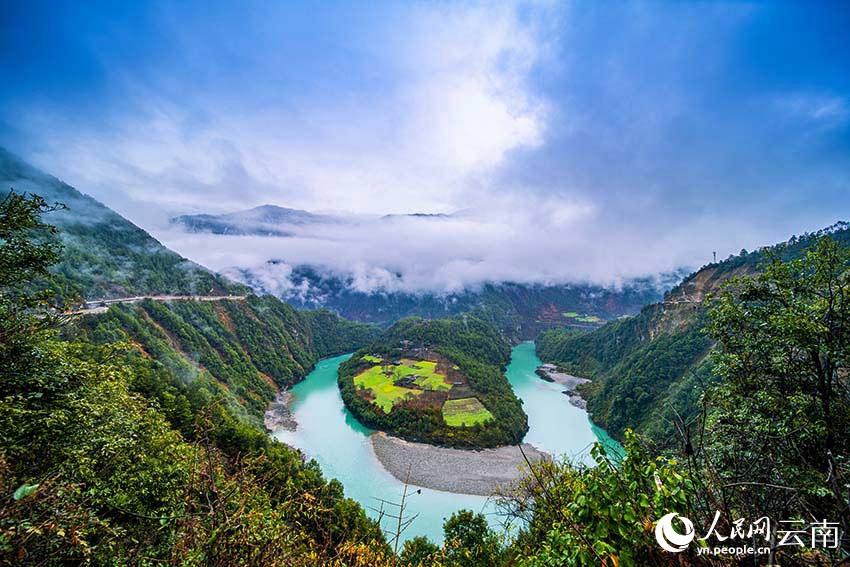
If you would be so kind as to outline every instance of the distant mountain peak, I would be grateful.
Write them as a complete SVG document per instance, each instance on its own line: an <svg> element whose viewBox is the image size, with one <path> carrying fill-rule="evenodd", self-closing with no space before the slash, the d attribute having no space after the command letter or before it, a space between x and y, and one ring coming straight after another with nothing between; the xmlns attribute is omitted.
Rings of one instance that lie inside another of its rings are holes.
<svg viewBox="0 0 850 567"><path fill-rule="evenodd" d="M389 220L401 218L432 219L442 219L451 218L455 215L447 213L393 213L384 215L380 218L383 220Z"/></svg>
<svg viewBox="0 0 850 567"><path fill-rule="evenodd" d="M340 222L338 218L328 215L322 215L299 209L289 208L271 204L265 204L250 209L217 215L209 214L191 214L178 216L171 219L172 224L180 225L190 232L206 232L216 234L269 236L288 237L293 235L293 231L289 227L294 227L315 224L328 224Z"/></svg>
<svg viewBox="0 0 850 567"><path fill-rule="evenodd" d="M277 205L269 204L265 204L247 210L221 215L220 216L225 218L240 219L252 219L264 222L287 222L291 223L304 222L325 222L333 220L333 217L312 213L306 210L284 207Z"/></svg>
<svg viewBox="0 0 850 567"><path fill-rule="evenodd" d="M202 232L225 235L246 235L280 237L294 237L298 228L314 225L325 225L363 222L363 217L321 214L299 209L290 208L272 204L265 204L244 210L221 214L189 214L173 217L170 223L181 226L191 232ZM388 214L378 217L376 221L392 221L404 219L434 220L455 218L469 212L463 211L456 213L420 213Z"/></svg>

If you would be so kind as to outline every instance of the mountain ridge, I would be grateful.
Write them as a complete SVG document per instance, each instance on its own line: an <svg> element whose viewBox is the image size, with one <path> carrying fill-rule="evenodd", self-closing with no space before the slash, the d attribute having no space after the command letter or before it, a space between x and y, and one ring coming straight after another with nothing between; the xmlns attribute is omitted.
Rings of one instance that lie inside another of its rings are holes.
<svg viewBox="0 0 850 567"><path fill-rule="evenodd" d="M302 226L310 224L329 224L343 222L340 218L329 215L322 215L303 210L266 204L249 209L221 214L189 214L176 216L170 219L171 224L181 226L189 232L202 232L225 235L248 235L290 237L295 233L280 226Z"/></svg>
<svg viewBox="0 0 850 567"><path fill-rule="evenodd" d="M409 316L444 317L482 308L502 331L514 341L532 339L543 329L568 324L576 327L593 328L608 320L638 312L644 305L661 299L666 280L657 281L649 279L635 280L616 289L586 284L529 284L508 282L490 283L454 292L410 292L399 289L360 290L354 275L339 275L321 266L307 265L289 266L282 261L271 260L261 269L235 268L223 271L230 277L261 293L270 293L300 308L327 308L349 319L386 326Z"/></svg>
<svg viewBox="0 0 850 567"><path fill-rule="evenodd" d="M373 217L338 214L321 214L306 210L286 207L270 204L265 204L248 209L217 214L205 213L182 214L171 218L170 223L193 233L205 233L221 235L243 236L248 235L270 237L291 237L297 234L297 229L312 225L354 224L368 221L391 222L402 219L441 220L461 217L469 211L459 211L455 213L391 213Z"/></svg>
<svg viewBox="0 0 850 567"><path fill-rule="evenodd" d="M39 195L49 203L61 203L68 208L50 213L48 221L60 228L59 237L64 249L60 263L51 268L60 296L70 301L105 299L148 294L178 294L193 295L243 293L247 288L229 280L170 250L148 233L105 205L56 178L28 164L4 148L0 147L0 183L19 193L30 193Z"/></svg>
<svg viewBox="0 0 850 567"><path fill-rule="evenodd" d="M821 236L829 235L845 246L850 246L850 224L840 221L829 227L750 252L746 251L722 261L708 264L689 275L664 295L663 300L643 307L637 315L611 322L584 335L558 329L544 332L537 339L539 355L544 362L554 363L566 371L593 380L579 388L594 420L615 437L622 439L625 428L632 428L661 442L674 436L673 420L694 417L701 392L715 380L707 357L713 345L703 332L706 322L705 300L732 277L757 275L762 262L772 255L786 261L802 256Z"/></svg>

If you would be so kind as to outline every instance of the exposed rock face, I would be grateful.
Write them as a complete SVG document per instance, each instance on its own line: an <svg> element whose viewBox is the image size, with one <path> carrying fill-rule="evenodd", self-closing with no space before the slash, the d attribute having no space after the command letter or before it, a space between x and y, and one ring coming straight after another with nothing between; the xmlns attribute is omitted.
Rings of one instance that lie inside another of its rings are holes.
<svg viewBox="0 0 850 567"><path fill-rule="evenodd" d="M571 404L581 409L586 410L587 406L586 402L577 390L578 386L585 383L589 383L590 379L573 376L559 371L557 367L553 364L542 364L536 371L541 378L547 381L557 383L565 387L564 394L568 396Z"/></svg>
<svg viewBox="0 0 850 567"><path fill-rule="evenodd" d="M281 428L290 431L296 430L297 424L292 415L289 406L292 396L290 392L282 389L271 403L264 416L264 422L265 426L268 431L274 431Z"/></svg>

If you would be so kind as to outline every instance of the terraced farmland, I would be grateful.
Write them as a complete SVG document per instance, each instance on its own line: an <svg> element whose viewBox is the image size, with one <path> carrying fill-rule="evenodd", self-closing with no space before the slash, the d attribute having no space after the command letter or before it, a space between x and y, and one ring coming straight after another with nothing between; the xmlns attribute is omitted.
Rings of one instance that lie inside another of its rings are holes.
<svg viewBox="0 0 850 567"><path fill-rule="evenodd" d="M477 398L473 397L448 400L444 403L442 410L443 418L447 425L454 427L467 426L471 426L491 420L493 416L481 403Z"/></svg>
<svg viewBox="0 0 850 567"><path fill-rule="evenodd" d="M445 375L437 371L437 362L422 360L403 359L397 364L386 362L378 357L367 355L362 359L375 364L354 377L354 382L357 388L369 391L372 397L372 402L379 407L386 413L390 412L395 404L402 400L421 395L425 391L448 391L453 386L446 382Z"/></svg>

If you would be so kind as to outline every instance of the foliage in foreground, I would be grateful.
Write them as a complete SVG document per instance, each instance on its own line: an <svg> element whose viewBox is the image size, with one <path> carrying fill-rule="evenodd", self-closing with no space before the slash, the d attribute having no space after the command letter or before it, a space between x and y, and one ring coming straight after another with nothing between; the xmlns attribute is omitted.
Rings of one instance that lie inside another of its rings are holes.
<svg viewBox="0 0 850 567"><path fill-rule="evenodd" d="M601 444L596 444L592 451L596 466L573 465L566 463L542 462L533 466L530 473L517 488L504 495L500 502L503 512L525 524L511 550L518 563L525 566L583 565L665 565L668 558L658 546L653 535L654 521L671 510L686 515L690 512L687 494L693 492L694 486L682 464L674 458L654 457L632 432L627 432L624 446L626 455L622 460L610 458Z"/></svg>
<svg viewBox="0 0 850 567"><path fill-rule="evenodd" d="M32 280L44 277L60 251L50 238L52 230L39 221L40 214L51 210L40 198L10 194L0 205L0 492L0 564L58 564L73 562L100 564L276 565L355 564L365 544L371 558L386 554L381 532L356 503L344 498L339 482L325 482L316 463L303 463L301 456L233 415L224 400L211 392L191 388L160 363L141 354L132 344L100 346L74 337L58 338L58 319L47 305L47 295L33 292Z"/></svg>
<svg viewBox="0 0 850 567"><path fill-rule="evenodd" d="M850 436L850 294L850 250L827 236L810 246L802 258L785 261L775 256L757 277L731 278L707 305L707 331L716 348L711 358L716 381L701 401L702 419L675 422L681 441L675 458L655 457L627 431L625 460L618 467L612 466L595 449L598 466L592 469L556 464L537 465L519 493L507 498L509 513L529 521L515 545L521 565L589 565L738 564L734 557L694 557L696 541L685 555L662 554L652 535L653 523L666 513L676 512L694 519L697 533L706 534L716 512L721 512L717 532L731 534L734 519L743 518L747 523L766 516L777 529L782 521L802 521L804 526L824 520L836 523L845 537L835 547L779 546L776 535L764 543L771 551L757 561L799 565L830 565L847 560L850 553Z"/></svg>
<svg viewBox="0 0 850 567"><path fill-rule="evenodd" d="M784 263L776 257L757 278L733 278L710 303L708 331L719 346L713 356L715 372L722 381L706 395L707 417L703 436L693 435L698 450L693 457L718 472L712 491L717 500L750 517L766 516L792 520L826 520L839 523L844 534L850 534L850 410L850 248L843 247L833 239L825 236L801 258ZM845 553L850 549L850 543L845 539L842 546Z"/></svg>

